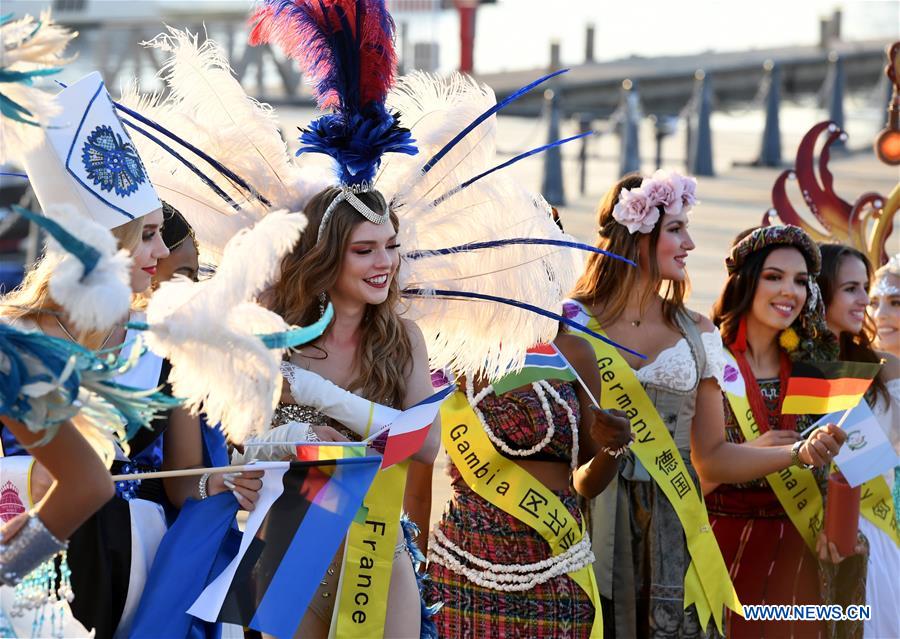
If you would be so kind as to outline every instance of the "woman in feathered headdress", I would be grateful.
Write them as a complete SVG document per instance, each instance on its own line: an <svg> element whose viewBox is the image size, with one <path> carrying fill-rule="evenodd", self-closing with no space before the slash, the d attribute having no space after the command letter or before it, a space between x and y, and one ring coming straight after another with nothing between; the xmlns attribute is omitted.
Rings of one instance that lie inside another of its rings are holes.
<svg viewBox="0 0 900 639"><path fill-rule="evenodd" d="M19 328L65 341L75 351L90 354L89 349L117 353L137 338L138 330L125 328L126 320L139 321L143 319L131 306L132 298L148 290L159 260L170 254L161 237L163 218L160 203L134 146L106 98L104 86L98 74L90 74L55 97L61 113L33 136L34 142L24 149L23 158L30 180L46 214L62 219L107 256L91 267L50 252L33 265L22 284L3 299L2 318ZM232 491L244 507L252 509L261 483L258 473L234 479L234 484L221 474L168 481L118 482L116 495L71 535L68 567L63 570L73 615L100 638L127 631L153 555L167 524L162 505L181 505L187 498ZM145 408L146 396L166 383L170 368L158 354L135 352L129 367L100 367L114 385L107 394L86 402L78 419L91 417L108 431L117 425L118 442L98 441L99 451L116 472L159 470L163 463L179 468L203 465L198 420L171 400L159 400L153 407L167 411L157 419ZM39 463L28 467L27 490L38 501L54 480ZM4 431L4 461L26 458L19 442ZM110 260L128 277L122 282L108 276ZM26 590L45 587L46 571L25 585ZM71 392L66 372L53 392ZM140 530L139 543L131 543L133 530ZM41 398L53 411L55 397ZM67 153L70 148L78 148L78 155ZM97 569L111 564L118 569ZM133 388L141 391L135 399Z"/></svg>
<svg viewBox="0 0 900 639"><path fill-rule="evenodd" d="M870 292L871 300L870 307L877 331L876 345L880 349L900 357L900 254L895 254L890 260L876 271L872 288Z"/></svg>
<svg viewBox="0 0 900 639"><path fill-rule="evenodd" d="M269 307L292 324L320 318L328 300L335 308L335 319L323 336L291 357L291 362L369 400L397 408L410 407L432 394L427 355L421 331L412 322L400 318L398 271L400 265L399 220L383 195L371 185L385 152L416 153L412 138L383 104L394 79L396 60L393 48L393 24L382 2L274 3L260 8L250 42L277 39L314 74L320 108L334 110L302 131L301 152L324 153L334 159L340 185L316 194L303 210L309 222L293 252L283 259L279 276L268 296ZM388 592L368 606L383 606L384 636L419 636L422 622L412 611L420 609L414 566L407 555L399 518L406 472L402 469L392 487L392 521L385 522L394 564ZM326 636L331 623L342 566L340 550L298 630L298 636ZM328 399L295 383L292 388L298 405L285 405L276 412L276 425L292 420L317 424L331 423L327 416L309 406L324 408ZM440 426L436 420L421 450L412 458L431 465L437 452ZM369 433L343 428L343 435L358 441ZM354 524L346 543L354 544ZM346 570L344 580L356 579ZM372 592L387 588L381 583Z"/></svg>

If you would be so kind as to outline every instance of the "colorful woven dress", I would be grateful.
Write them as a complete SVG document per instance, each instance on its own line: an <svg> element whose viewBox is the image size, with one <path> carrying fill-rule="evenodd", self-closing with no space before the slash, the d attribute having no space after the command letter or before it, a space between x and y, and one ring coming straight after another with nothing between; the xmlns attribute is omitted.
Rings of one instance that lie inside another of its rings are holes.
<svg viewBox="0 0 900 639"><path fill-rule="evenodd" d="M493 637L538 639L544 637L565 638L588 637L594 620L594 606L582 589L565 574L554 575L549 545L536 531L480 497L466 485L456 467L451 462L448 467L453 494L430 540L426 601L443 601L443 606L435 616L439 636L444 639ZM543 448L523 459L571 464L573 436L569 411L580 421L578 397L572 384L554 381L549 383L569 409L545 395L546 407L534 389L517 389L499 396L491 393L478 403L485 422L492 432L514 450L528 450L543 441L549 430L545 408L552 414L555 432ZM529 575L536 585L520 591L499 590L479 585L472 580L510 566L541 563ZM578 523L582 521L575 491L571 488L555 493ZM584 566L594 560L591 555L583 561ZM465 571L457 571L461 563Z"/></svg>

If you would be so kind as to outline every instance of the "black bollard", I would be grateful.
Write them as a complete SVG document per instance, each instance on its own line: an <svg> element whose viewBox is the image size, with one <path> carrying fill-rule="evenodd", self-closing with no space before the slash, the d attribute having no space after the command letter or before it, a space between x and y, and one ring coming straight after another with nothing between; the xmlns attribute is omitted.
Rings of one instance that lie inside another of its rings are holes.
<svg viewBox="0 0 900 639"><path fill-rule="evenodd" d="M541 191L544 197L551 205L565 206L565 199L561 152L560 146L555 146L544 152L544 171L542 187ZM560 120L558 91L548 89L544 92L545 106L549 114L548 143L553 142L560 139Z"/></svg>
<svg viewBox="0 0 900 639"><path fill-rule="evenodd" d="M698 70L695 74L695 86L696 106L691 118L693 123L688 156L689 160L689 172L694 175L701 176L714 176L711 127L710 121L712 109L712 78L702 70Z"/></svg>
<svg viewBox="0 0 900 639"><path fill-rule="evenodd" d="M828 57L830 64L828 85L828 118L844 131L845 128L844 105L845 76L843 64L843 60L837 52L832 51ZM837 139L832 148L845 149L845 143L843 139Z"/></svg>
<svg viewBox="0 0 900 639"><path fill-rule="evenodd" d="M766 94L766 109L765 124L760 153L755 165L759 166L776 167L780 166L782 161L781 154L780 119L779 120L780 106L781 72L780 65L769 59L764 65L765 76L763 81L767 83Z"/></svg>
<svg viewBox="0 0 900 639"><path fill-rule="evenodd" d="M590 136L585 136L581 141L579 152L579 189L580 195L586 194L586 183L588 148L588 141ZM589 132L591 129L591 117L587 114L581 114L579 118L579 133L582 134Z"/></svg>
<svg viewBox="0 0 900 639"><path fill-rule="evenodd" d="M630 173L640 172L639 138L640 112L639 98L636 84L627 78L622 84L621 110L622 114L618 126L618 133L620 140L619 176L623 176Z"/></svg>

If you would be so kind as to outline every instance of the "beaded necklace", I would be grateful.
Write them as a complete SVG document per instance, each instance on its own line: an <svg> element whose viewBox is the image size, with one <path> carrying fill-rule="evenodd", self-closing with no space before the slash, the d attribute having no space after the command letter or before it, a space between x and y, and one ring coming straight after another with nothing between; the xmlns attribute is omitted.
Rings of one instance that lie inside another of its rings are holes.
<svg viewBox="0 0 900 639"><path fill-rule="evenodd" d="M557 405L561 406L566 413L572 432L572 452L570 465L573 470L578 467L578 420L570 406L546 380L539 380L531 385L541 404L548 427L544 439L528 449L514 449L492 431L478 405L485 397L494 392L493 385L488 385L476 395L471 380L466 380L465 389L468 402L488 437L494 445L509 456L520 457L527 457L542 451L552 439L555 433L555 424L552 411L547 398L548 393Z"/></svg>

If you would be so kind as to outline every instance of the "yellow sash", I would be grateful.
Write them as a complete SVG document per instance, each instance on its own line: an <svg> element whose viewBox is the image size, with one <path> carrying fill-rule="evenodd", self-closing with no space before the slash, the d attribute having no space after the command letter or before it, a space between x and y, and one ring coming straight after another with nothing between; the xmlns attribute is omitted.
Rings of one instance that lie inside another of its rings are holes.
<svg viewBox="0 0 900 639"><path fill-rule="evenodd" d="M684 608L695 605L701 625L705 629L712 615L719 632L723 632L723 605L743 616L743 611L709 522L704 500L693 483L684 462L670 433L632 370L616 349L597 338L582 333L592 346L601 372L602 390L600 401L603 408L625 410L637 438L631 449L669 500L682 525L692 561L685 576ZM604 334L599 325L592 316L587 326L595 333Z"/></svg>
<svg viewBox="0 0 900 639"><path fill-rule="evenodd" d="M816 540L824 522L823 501L816 478L811 471L793 465L780 471L767 475L766 479L789 518L811 551L815 554ZM761 435L760 429L754 418L747 397L727 391L725 393L746 442L753 441ZM738 366L732 354L726 350L726 357L740 379L733 384L738 385L745 384L739 373Z"/></svg>
<svg viewBox="0 0 900 639"><path fill-rule="evenodd" d="M366 515L351 524L346 541L342 573L339 581L335 617L329 636L339 639L382 639L384 631L389 590L397 541L408 467L407 461L378 472L363 502L363 511ZM420 614L418 603L414 611L398 611L404 614Z"/></svg>
<svg viewBox="0 0 900 639"><path fill-rule="evenodd" d="M900 546L900 534L898 534L897 522L892 493L884 477L880 476L872 479L862 485L860 509L861 514L891 538L897 546Z"/></svg>
<svg viewBox="0 0 900 639"><path fill-rule="evenodd" d="M554 493L516 463L498 454L464 395L457 391L441 406L442 442L467 485L482 498L534 529L550 546L552 556L558 556L584 537L585 532ZM595 616L590 637L598 639L602 637L602 617L597 586L591 564L566 574L579 585L590 598L595 608Z"/></svg>

